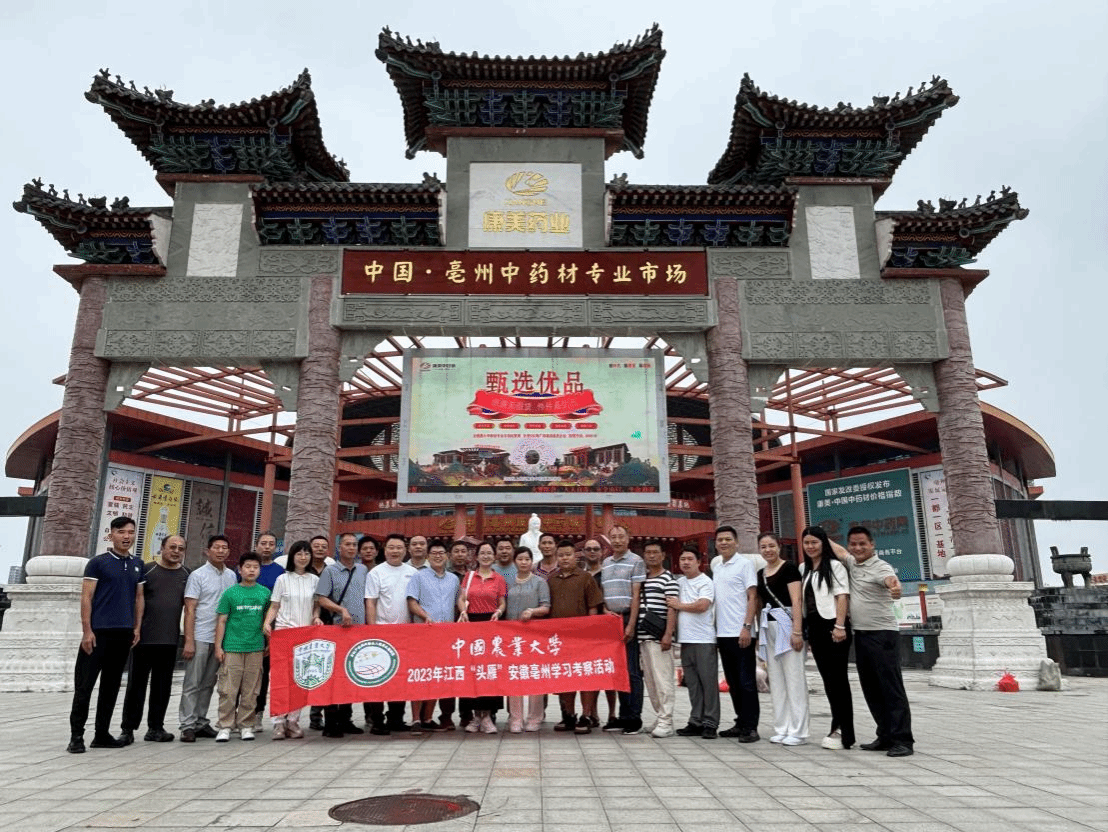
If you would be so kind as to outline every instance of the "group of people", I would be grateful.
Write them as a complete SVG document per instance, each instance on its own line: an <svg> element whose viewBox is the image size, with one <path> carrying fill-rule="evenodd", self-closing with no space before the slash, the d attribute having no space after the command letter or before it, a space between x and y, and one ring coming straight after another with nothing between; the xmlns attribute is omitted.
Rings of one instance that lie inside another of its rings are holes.
<svg viewBox="0 0 1108 832"><path fill-rule="evenodd" d="M184 567L185 540L174 534L163 539L157 559L145 564L131 553L136 531L133 519L119 516L110 523L110 550L88 561L81 600L82 640L76 663L69 752L81 754L93 687L100 680L92 748L119 748L134 742L149 692L145 741L166 742L176 739L164 726L182 623L185 666L179 713L180 741L254 739L265 710L268 681L267 640L276 629L330 624L335 626L486 621L612 615L622 619L630 691L607 691L608 721L601 726L598 709L600 690L558 693L561 715L553 730L585 735L598 728L632 735L641 732L644 689L655 713L651 736L734 737L745 743L758 741L759 703L755 671L757 649L767 663L774 706L774 741L793 746L807 742L809 717L804 667L806 648L811 648L831 705L832 723L824 748L850 748L854 743L852 704L846 666L853 631L859 679L877 726L877 740L862 746L900 756L912 753L910 715L896 656L896 623L890 606L901 590L892 569L874 555L872 534L858 527L848 534L849 551L832 542L818 526L804 529L802 567L782 560L778 540L770 533L758 540L765 567L756 571L754 558L737 554L737 534L731 526L717 528L711 575L701 573L699 552L691 545L679 556L680 578L666 568L662 541L646 540L642 556L630 551L630 532L619 524L608 530L609 556L598 538L585 541L580 552L572 540L539 535L538 552L510 541L448 542L390 533L382 543L368 535L342 534L335 560L326 536L293 543L284 557L274 560L278 541L272 533L260 534L255 549L240 556L237 573L226 565L231 543L221 534L208 539L204 564L192 571ZM545 714L546 696L430 699L411 703L411 721L405 718L408 702L364 702L365 724L372 735L458 730L496 734L498 712L506 708L510 733L538 732ZM310 708L309 727L332 739L361 733L351 703ZM692 708L688 725L673 729L676 644ZM299 712L271 714L273 740L303 738ZM720 731L719 664L723 666L736 716L735 725ZM119 737L109 728L129 655L131 662ZM220 698L214 727L207 715L214 691Z"/></svg>

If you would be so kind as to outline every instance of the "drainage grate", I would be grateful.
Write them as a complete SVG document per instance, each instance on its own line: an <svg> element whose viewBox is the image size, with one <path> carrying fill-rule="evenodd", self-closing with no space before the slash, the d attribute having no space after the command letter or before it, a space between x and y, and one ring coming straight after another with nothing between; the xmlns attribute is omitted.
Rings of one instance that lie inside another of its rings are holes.
<svg viewBox="0 0 1108 832"><path fill-rule="evenodd" d="M330 817L341 822L359 823L368 825L399 826L439 822L464 816L479 810L479 804L463 796L450 796L423 794L401 794L373 797L344 803L331 808L328 813Z"/></svg>

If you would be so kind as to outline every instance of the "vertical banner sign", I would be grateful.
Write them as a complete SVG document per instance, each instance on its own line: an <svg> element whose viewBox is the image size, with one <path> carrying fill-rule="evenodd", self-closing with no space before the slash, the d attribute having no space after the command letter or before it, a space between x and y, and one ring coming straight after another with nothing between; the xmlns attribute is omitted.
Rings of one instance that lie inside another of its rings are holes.
<svg viewBox="0 0 1108 832"><path fill-rule="evenodd" d="M156 557L165 538L171 535L180 534L181 518L181 509L184 481L179 479L155 475L151 479L149 500L146 507L145 542L143 556L145 560L150 561Z"/></svg>
<svg viewBox="0 0 1108 832"><path fill-rule="evenodd" d="M408 463L400 465L397 500L403 503L572 502L668 503L669 489L662 353L649 350L618 350L477 349L408 351L405 356L400 449Z"/></svg>
<svg viewBox="0 0 1108 832"><path fill-rule="evenodd" d="M901 581L921 579L920 555L909 469L899 469L868 475L843 478L821 482L807 486L810 522L822 527L831 539L845 546L850 526L865 526L874 536L877 554L892 566Z"/></svg>
<svg viewBox="0 0 1108 832"><path fill-rule="evenodd" d="M108 467L100 515L98 544L110 544L110 523L115 517L124 516L131 517L137 525L142 509L142 490L144 473L137 471Z"/></svg>
<svg viewBox="0 0 1108 832"><path fill-rule="evenodd" d="M217 533L221 527L220 508L222 497L222 489L219 485L193 480L191 490L185 566L193 570L205 562L204 550L209 537Z"/></svg>
<svg viewBox="0 0 1108 832"><path fill-rule="evenodd" d="M918 473L923 509L925 538L930 556L931 569L933 577L946 577L948 560L954 556L945 473L941 468Z"/></svg>

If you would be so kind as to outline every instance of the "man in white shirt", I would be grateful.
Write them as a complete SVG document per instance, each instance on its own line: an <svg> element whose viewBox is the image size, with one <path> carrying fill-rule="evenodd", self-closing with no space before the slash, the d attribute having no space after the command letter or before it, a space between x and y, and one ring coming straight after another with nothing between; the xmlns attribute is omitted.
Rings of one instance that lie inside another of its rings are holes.
<svg viewBox="0 0 1108 832"><path fill-rule="evenodd" d="M365 586L365 619L367 625L384 624L405 624L411 622L407 591L410 578L417 573L417 569L403 560L407 547L403 535L394 533L387 536L384 546L385 561L370 572ZM405 701L388 702L388 715L386 720L384 706L382 702L369 702L368 707L372 725L369 733L376 735L387 735L395 731L403 732L411 729L404 721Z"/></svg>
<svg viewBox="0 0 1108 832"><path fill-rule="evenodd" d="M236 583L235 571L226 568L225 563L230 553L229 540L222 534L210 536L205 554L208 561L188 576L184 596L184 642L182 656L186 661L179 711L181 734L181 742L192 743L198 738L215 738L216 734L207 716L219 666L215 651L215 635L218 603L223 591Z"/></svg>
<svg viewBox="0 0 1108 832"><path fill-rule="evenodd" d="M719 732L719 736L737 738L740 743L752 743L760 739L757 729L760 713L756 676L756 658L752 627L756 612L757 582L756 570L752 559L737 553L737 533L733 526L725 525L716 529L716 548L719 553L711 563L715 592L715 618L717 647L736 717L734 727Z"/></svg>
<svg viewBox="0 0 1108 832"><path fill-rule="evenodd" d="M700 571L699 552L686 550L680 554L679 565L682 575L677 581L679 596L667 598L667 606L678 611L678 631L684 680L689 694L691 710L688 724L674 732L680 736L697 736L707 739L716 739L720 715L716 637L713 606L715 597L713 580Z"/></svg>

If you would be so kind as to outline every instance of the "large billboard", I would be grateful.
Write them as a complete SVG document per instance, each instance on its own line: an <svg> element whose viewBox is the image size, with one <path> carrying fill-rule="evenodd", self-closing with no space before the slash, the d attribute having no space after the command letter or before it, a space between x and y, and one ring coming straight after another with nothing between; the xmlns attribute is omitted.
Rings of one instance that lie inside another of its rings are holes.
<svg viewBox="0 0 1108 832"><path fill-rule="evenodd" d="M401 464L398 479L398 500L407 503L524 503L547 502L592 503L668 503L669 495L663 356L659 350L490 349L406 351L401 428Z"/></svg>
<svg viewBox="0 0 1108 832"><path fill-rule="evenodd" d="M812 524L821 526L831 539L845 546L848 528L852 526L865 526L874 536L877 554L894 568L900 580L921 580L920 554L910 473L908 469L897 469L873 474L823 481L807 486L809 516Z"/></svg>

